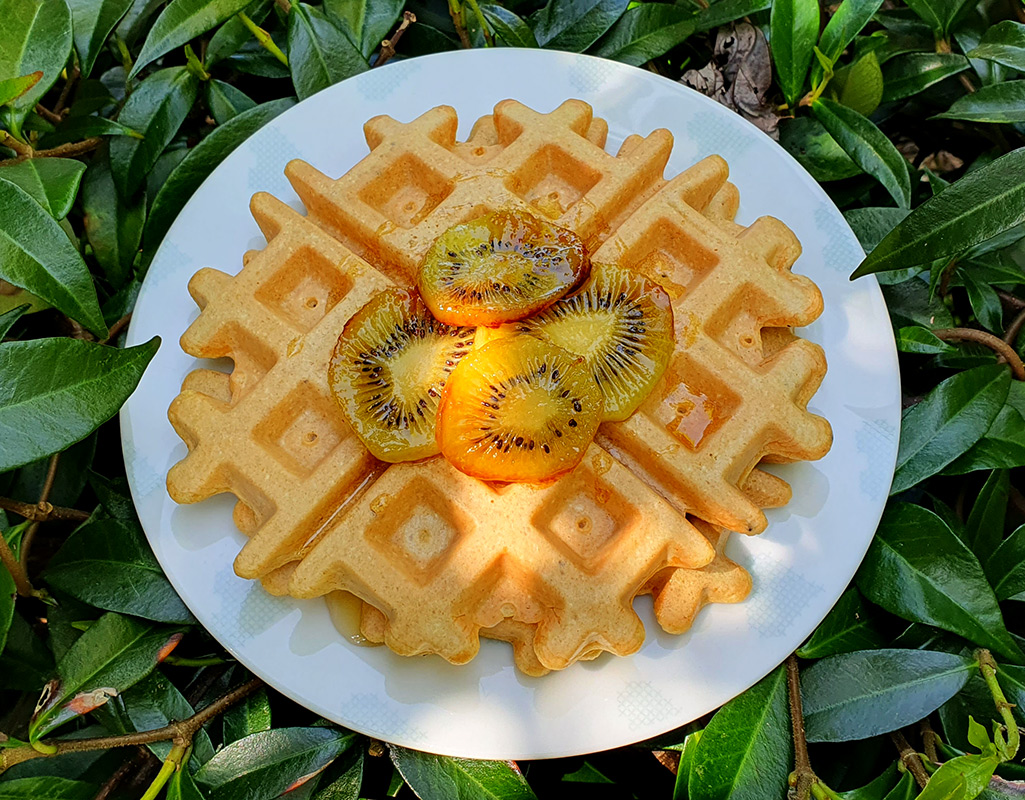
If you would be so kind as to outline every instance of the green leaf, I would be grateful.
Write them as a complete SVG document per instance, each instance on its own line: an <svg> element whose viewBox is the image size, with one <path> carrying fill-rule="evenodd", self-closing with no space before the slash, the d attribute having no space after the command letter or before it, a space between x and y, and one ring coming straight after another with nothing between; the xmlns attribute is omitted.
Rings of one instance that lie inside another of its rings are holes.
<svg viewBox="0 0 1025 800"><path fill-rule="evenodd" d="M896 340L898 350L902 352L933 355L954 352L955 348L937 337L931 330L918 326L909 326L898 329Z"/></svg>
<svg viewBox="0 0 1025 800"><path fill-rule="evenodd" d="M924 650L883 649L835 655L821 660L802 672L802 692L807 740L836 742L862 739L895 730L924 718L956 693L965 683L976 666L975 660L957 655Z"/></svg>
<svg viewBox="0 0 1025 800"><path fill-rule="evenodd" d="M843 0L829 20L820 37L818 47L830 62L835 64L848 46L869 22L882 5L882 0ZM811 82L813 86L817 85L823 76L822 66L816 62L812 64L812 75Z"/></svg>
<svg viewBox="0 0 1025 800"><path fill-rule="evenodd" d="M585 761L583 765L577 770L562 777L562 782L567 783L600 784L615 784L615 782L609 778L589 762Z"/></svg>
<svg viewBox="0 0 1025 800"><path fill-rule="evenodd" d="M248 696L228 711L223 718L223 742L227 745L253 734L271 729L271 710L267 693L264 688Z"/></svg>
<svg viewBox="0 0 1025 800"><path fill-rule="evenodd" d="M208 41L204 62L207 68L237 52L243 45L252 41L252 34L237 15L225 21ZM270 12L272 0L251 0L243 11L255 24L261 25Z"/></svg>
<svg viewBox="0 0 1025 800"><path fill-rule="evenodd" d="M196 99L199 86L199 80L184 67L172 67L152 74L138 86L128 99L119 117L120 122L142 133L143 139L119 137L110 141L111 172L115 183L123 198L131 197L142 183L161 153L177 132Z"/></svg>
<svg viewBox="0 0 1025 800"><path fill-rule="evenodd" d="M976 798L987 787L1000 760L994 756L987 757L969 754L953 758L943 763L937 771L931 776L927 786L916 800L950 800L954 798Z"/></svg>
<svg viewBox="0 0 1025 800"><path fill-rule="evenodd" d="M4 565L0 563L0 653L3 651L14 615L16 592L16 587L13 577ZM0 530L0 535L4 535L4 531ZM4 521L0 514L0 522Z"/></svg>
<svg viewBox="0 0 1025 800"><path fill-rule="evenodd" d="M482 4L480 8L487 22L492 29L499 44L511 47L524 47L535 48L539 46L533 31L525 21L513 12L501 6L492 4Z"/></svg>
<svg viewBox="0 0 1025 800"><path fill-rule="evenodd" d="M982 87L972 94L968 94L954 102L948 111L935 116L934 119L952 119L976 122L1001 123L1010 123L1025 122L1025 80L1017 80Z"/></svg>
<svg viewBox="0 0 1025 800"><path fill-rule="evenodd" d="M907 5L936 32L946 37L949 32L951 24L959 14L967 0L908 0Z"/></svg>
<svg viewBox="0 0 1025 800"><path fill-rule="evenodd" d="M0 800L90 800L97 792L96 786L90 783L58 777L29 777L0 782Z"/></svg>
<svg viewBox="0 0 1025 800"><path fill-rule="evenodd" d="M986 481L973 506L966 525L966 544L984 565L1000 543L1003 533L1010 487L1008 470L994 470Z"/></svg>
<svg viewBox="0 0 1025 800"><path fill-rule="evenodd" d="M323 727L305 728L282 728L256 733L226 746L201 767L195 776L197 782L207 787L205 794L208 800L269 800L299 786L302 782L326 766L349 747L356 737L350 732Z"/></svg>
<svg viewBox="0 0 1025 800"><path fill-rule="evenodd" d="M583 52L597 41L625 12L630 0L550 0L545 6L532 15L530 20L538 43L541 47L574 52Z"/></svg>
<svg viewBox="0 0 1025 800"><path fill-rule="evenodd" d="M813 113L823 126L858 166L881 182L900 207L910 207L911 187L906 162L888 138L869 120L855 111L825 98L821 98L812 104Z"/></svg>
<svg viewBox="0 0 1025 800"><path fill-rule="evenodd" d="M1019 148L967 174L946 190L930 199L917 208L880 243L852 275L852 279L871 273L929 263L940 258L953 256L1025 222L1025 148Z"/></svg>
<svg viewBox="0 0 1025 800"><path fill-rule="evenodd" d="M1003 314L1001 300L996 291L990 283L977 277L971 268L959 270L973 311L979 322L988 330L1003 333Z"/></svg>
<svg viewBox="0 0 1025 800"><path fill-rule="evenodd" d="M108 37L132 5L132 0L67 0L72 15L75 48L78 54L82 77L87 77L91 74L95 61Z"/></svg>
<svg viewBox="0 0 1025 800"><path fill-rule="evenodd" d="M981 469L1010 469L1025 464L1025 390L1025 384L1014 380L1009 390L1006 403L992 423L984 436L966 453L954 462L945 470L945 474L962 474Z"/></svg>
<svg viewBox="0 0 1025 800"><path fill-rule="evenodd" d="M83 633L57 665L58 678L44 691L29 726L30 740L36 741L67 721L103 705L112 697L121 693L149 674L180 638L181 634L170 628L140 621L114 613L106 613Z"/></svg>
<svg viewBox="0 0 1025 800"><path fill-rule="evenodd" d="M813 49L818 39L820 14L818 0L774 0L771 7L770 26L770 44L773 63L776 67L778 82L788 105L793 107L803 94L806 77L813 58Z"/></svg>
<svg viewBox="0 0 1025 800"><path fill-rule="evenodd" d="M864 207L851 209L844 212L845 219L851 227L863 248L867 252L871 252L884 237L910 213L908 209L889 207Z"/></svg>
<svg viewBox="0 0 1025 800"><path fill-rule="evenodd" d="M689 800L688 786L692 772L694 758L703 730L698 730L686 736L680 751L680 758L672 800Z"/></svg>
<svg viewBox="0 0 1025 800"><path fill-rule="evenodd" d="M48 338L4 344L0 349L0 438L5 442L0 454L0 472L49 456L82 439L115 414L135 388L145 368L159 346L159 339L124 350L73 339Z"/></svg>
<svg viewBox="0 0 1025 800"><path fill-rule="evenodd" d="M126 202L115 188L108 157L101 157L93 160L86 172L82 194L85 232L95 257L111 285L119 288L129 280L140 245L146 217L146 197L144 191Z"/></svg>
<svg viewBox="0 0 1025 800"><path fill-rule="evenodd" d="M76 142L86 138L111 135L128 136L139 139L143 135L115 121L99 116L83 115L85 116L72 116L62 122L55 133L48 134L44 140L47 147L52 147L69 142Z"/></svg>
<svg viewBox="0 0 1025 800"><path fill-rule="evenodd" d="M998 600L1016 599L1025 600L1025 525L1022 525L996 547L991 557L983 561L986 573Z"/></svg>
<svg viewBox="0 0 1025 800"><path fill-rule="evenodd" d="M619 61L635 66L639 66L665 53L682 42L695 31L696 22L693 13L684 7L659 3L647 3L628 9L623 15L598 41L591 52L595 55Z"/></svg>
<svg viewBox="0 0 1025 800"><path fill-rule="evenodd" d="M830 86L835 92L838 102L864 116L871 114L878 106L883 95L883 77L875 52L870 52L852 64L837 71Z"/></svg>
<svg viewBox="0 0 1025 800"><path fill-rule="evenodd" d="M869 600L902 618L927 624L955 633L983 647L987 647L1016 661L1022 659L1023 655L1007 633L996 598L976 557L937 515L923 507L904 503L890 504L884 513L876 534L857 576L857 586Z"/></svg>
<svg viewBox="0 0 1025 800"><path fill-rule="evenodd" d="M74 532L51 560L45 572L47 582L78 599L101 609L120 612L160 622L189 624L194 622L193 617L164 575L138 526L117 520L93 517Z"/></svg>
<svg viewBox="0 0 1025 800"><path fill-rule="evenodd" d="M56 221L23 189L11 182L0 180L0 278L27 290L51 304L98 336L106 336L107 329L103 321L92 279L80 254Z"/></svg>
<svg viewBox="0 0 1025 800"><path fill-rule="evenodd" d="M231 85L217 80L209 80L204 86L206 104L216 122L221 125L243 112L255 107L256 103L245 93Z"/></svg>
<svg viewBox="0 0 1025 800"><path fill-rule="evenodd" d="M1018 71L1025 71L1025 24L1009 20L1003 20L988 28L985 32L978 46L968 53L969 57L993 61Z"/></svg>
<svg viewBox="0 0 1025 800"><path fill-rule="evenodd" d="M71 209L78 191L85 165L77 160L57 158L40 158L26 160L0 168L0 178L16 184L29 194L56 220L63 219Z"/></svg>
<svg viewBox="0 0 1025 800"><path fill-rule="evenodd" d="M859 592L853 587L849 587L843 594L829 613L805 644L797 650L797 656L808 659L816 659L836 654L879 647L883 642L882 636L872 623Z"/></svg>
<svg viewBox="0 0 1025 800"><path fill-rule="evenodd" d="M14 308L0 315L0 341L4 338L12 327L22 315L28 311L32 306L25 304ZM3 647L0 647L1 652Z"/></svg>
<svg viewBox="0 0 1025 800"><path fill-rule="evenodd" d="M697 19L697 32L705 32L727 24L741 18L769 9L771 5L771 0L718 0L699 12Z"/></svg>
<svg viewBox="0 0 1025 800"><path fill-rule="evenodd" d="M20 137L23 120L55 82L65 65L72 48L72 24L71 15L64 0L0 0L0 19L3 23L0 51L0 77L29 76L37 71L43 73L41 78L14 98L6 101L9 130Z"/></svg>
<svg viewBox="0 0 1025 800"><path fill-rule="evenodd" d="M781 666L744 693L728 703L717 712L701 735L694 753L688 789L689 800L763 800L772 793L767 788L785 786L792 758L792 750L785 667Z"/></svg>
<svg viewBox="0 0 1025 800"><path fill-rule="evenodd" d="M895 58L887 63L883 69L884 87L882 102L891 102L912 96L970 67L970 62L963 56L956 54L913 53Z"/></svg>
<svg viewBox="0 0 1025 800"><path fill-rule="evenodd" d="M147 35L142 49L128 77L130 82L143 67L175 48L185 44L223 22L245 8L250 0L173 0L161 13Z"/></svg>
<svg viewBox="0 0 1025 800"><path fill-rule="evenodd" d="M324 11L329 19L339 27L359 49L363 57L367 59L380 48L382 42L396 25L404 4L403 0L324 0Z"/></svg>
<svg viewBox="0 0 1025 800"><path fill-rule="evenodd" d="M1005 365L992 365L978 367L955 375L941 382L919 403L906 410L902 416L901 435L891 495L906 490L941 470L977 442L986 432L1005 402L1010 386L1010 373Z"/></svg>
<svg viewBox="0 0 1025 800"><path fill-rule="evenodd" d="M156 670L141 680L120 696L124 706L127 723L119 733L151 730L163 727L176 720L187 719L195 713L195 709L169 679ZM215 751L208 734L201 728L193 740L193 754L201 763L213 757ZM148 743L148 747L161 761L166 758L172 746L170 740Z"/></svg>
<svg viewBox="0 0 1025 800"><path fill-rule="evenodd" d="M321 11L304 3L294 3L291 9L288 20L288 39L289 67L294 85L300 101L335 83L364 71L370 67L362 54L343 32L336 28Z"/></svg>
<svg viewBox="0 0 1025 800"><path fill-rule="evenodd" d="M5 105L23 95L31 89L42 79L43 75L42 71L36 71L24 76L0 80L0 106Z"/></svg>
<svg viewBox="0 0 1025 800"><path fill-rule="evenodd" d="M153 201L146 227L146 240L148 245L156 246L169 228L175 217L192 194L219 163L242 142L296 102L291 98L283 98L265 103L243 112L217 128L190 151L183 161L177 165L164 182Z"/></svg>
<svg viewBox="0 0 1025 800"><path fill-rule="evenodd" d="M389 748L392 761L403 778L420 800L446 800L457 797L473 798L477 800L534 800L535 796L522 774L511 762L497 761L483 761L435 755L392 745Z"/></svg>
<svg viewBox="0 0 1025 800"><path fill-rule="evenodd" d="M779 128L781 145L819 182L845 179L861 173L862 171L827 132L817 120L812 117L798 117L782 120Z"/></svg>
<svg viewBox="0 0 1025 800"><path fill-rule="evenodd" d="M844 800L896 800L890 796L901 783L898 771L895 765L889 768L869 784L851 791L840 793L840 797Z"/></svg>
<svg viewBox="0 0 1025 800"><path fill-rule="evenodd" d="M318 790L313 800L359 800L363 776L364 760L362 749L353 748L341 759L330 767L325 775L325 780L332 781ZM351 764L342 763L352 754ZM340 770L340 774L334 777Z"/></svg>
<svg viewBox="0 0 1025 800"><path fill-rule="evenodd" d="M207 800L196 786L192 774L188 768L183 768L175 771L169 781L167 791L167 800Z"/></svg>
<svg viewBox="0 0 1025 800"><path fill-rule="evenodd" d="M997 673L998 682L1003 689L1009 701L1015 705L1017 715L1020 719L1025 712L1025 667L1005 665L999 665Z"/></svg>

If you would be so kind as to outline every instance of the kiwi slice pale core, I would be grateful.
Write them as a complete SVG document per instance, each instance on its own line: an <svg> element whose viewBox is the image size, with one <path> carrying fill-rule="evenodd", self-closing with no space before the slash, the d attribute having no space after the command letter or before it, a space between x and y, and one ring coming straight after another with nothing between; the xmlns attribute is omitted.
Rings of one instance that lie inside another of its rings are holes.
<svg viewBox="0 0 1025 800"><path fill-rule="evenodd" d="M634 271L608 264L595 264L586 283L574 295L561 299L537 315L508 326L517 333L532 334L585 358L604 399L604 420L621 421L629 417L651 391L666 369L674 348L674 322L669 296L657 283Z"/></svg>
<svg viewBox="0 0 1025 800"><path fill-rule="evenodd" d="M521 319L547 306L567 293L585 277L589 264L582 240L574 233L521 210L501 210L452 227L438 238L421 263L417 288L436 319L451 325L494 326Z"/></svg>
<svg viewBox="0 0 1025 800"><path fill-rule="evenodd" d="M437 435L442 454L462 472L485 480L535 482L555 477L575 467L590 444L602 415L602 396L583 359L533 336L512 336L494 341L466 355L448 379L439 405Z"/></svg>
<svg viewBox="0 0 1025 800"><path fill-rule="evenodd" d="M335 348L329 367L330 388L352 428L373 455L386 462L408 461L431 456L438 452L435 430L437 406L446 381L460 359L472 346L473 330L444 324L434 319L416 292L390 288L377 295L347 322Z"/></svg>

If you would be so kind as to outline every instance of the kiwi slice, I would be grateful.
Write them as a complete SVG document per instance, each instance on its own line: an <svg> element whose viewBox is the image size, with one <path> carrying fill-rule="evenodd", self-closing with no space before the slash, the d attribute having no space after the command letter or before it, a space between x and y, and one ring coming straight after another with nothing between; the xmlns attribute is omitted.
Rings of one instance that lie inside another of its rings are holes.
<svg viewBox="0 0 1025 800"><path fill-rule="evenodd" d="M437 438L443 455L460 471L485 480L534 482L553 478L575 467L591 442L602 415L602 396L582 358L532 336L514 336L494 341L468 354L451 374L443 392L438 413Z"/></svg>
<svg viewBox="0 0 1025 800"><path fill-rule="evenodd" d="M328 374L330 388L354 431L374 456L386 462L415 460L436 454L435 422L438 402L447 379L462 356L472 348L473 329L449 326L434 319L416 293L399 289L389 289L377 295L346 323L333 352Z"/></svg>
<svg viewBox="0 0 1025 800"><path fill-rule="evenodd" d="M450 325L495 326L524 318L547 306L568 292L586 276L589 264L582 240L574 233L521 210L501 210L452 227L438 238L425 257L419 272L418 288L426 304L437 319Z"/></svg>
<svg viewBox="0 0 1025 800"><path fill-rule="evenodd" d="M660 285L637 272L608 264L594 264L587 283L576 294L558 301L538 315L509 326L517 332L532 334L585 358L604 399L604 420L619 421L627 419L651 391L666 369L674 348L674 324L670 298Z"/></svg>

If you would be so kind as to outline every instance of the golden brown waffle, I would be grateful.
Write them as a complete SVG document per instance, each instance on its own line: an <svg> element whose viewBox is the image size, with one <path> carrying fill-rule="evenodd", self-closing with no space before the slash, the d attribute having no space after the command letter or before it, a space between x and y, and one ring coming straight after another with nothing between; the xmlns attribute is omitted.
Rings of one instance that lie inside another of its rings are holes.
<svg viewBox="0 0 1025 800"><path fill-rule="evenodd" d="M792 337L788 326L809 322L822 306L814 286L787 271L798 251L789 230L761 221L746 231L732 223L738 197L721 164L706 161L666 184L661 177L672 141L665 131L628 139L617 158L602 150L607 127L580 101L569 101L548 116L507 100L475 125L470 141L456 143L454 111L438 108L405 125L380 117L366 125L372 154L334 183L299 161L286 170L311 213L305 218L265 194L253 196L252 211L269 241L265 250L247 254L238 277L203 269L189 285L203 312L182 338L183 349L198 357L230 357L236 362L230 378L203 370L189 377L168 413L191 453L168 474L168 489L178 502L193 502L225 490L238 496L235 523L251 537L235 563L239 575L261 578L269 590L303 596L347 588L383 609L384 637L399 653L437 652L457 662L473 655L480 627L523 648L528 628L541 666L557 668L604 649L631 653L644 637L629 601L660 573L660 596L677 594L669 569L700 567L716 554L683 516L708 499L703 516L747 530L758 528L758 496L789 496L787 484L753 468L760 457L806 457L823 449L805 441L829 429L802 410L825 368L816 348ZM724 407L743 418L743 425L722 419L715 381L686 388L672 372L637 416L656 421L669 402L675 419L686 404L710 408L715 419L691 453L710 500L680 478L688 453L651 472L653 447L679 448L679 437L658 436L648 427L605 426L580 469L549 487L492 487L461 475L441 460L387 468L368 454L337 412L327 390L326 365L338 333L350 315L391 281L352 252L360 252L394 280L406 283L436 233L494 207L527 204L578 231L600 253L614 251L667 285L676 300L678 353L739 379L747 410L771 397L783 413L759 430L741 402ZM479 529L510 518L527 543L481 555L464 543L486 543ZM720 285L735 292L710 308L693 301L696 274L702 287ZM714 442L727 448L721 474L708 469ZM755 338L747 351L723 346L724 335ZM721 508L739 497L741 513L732 517ZM620 553L623 569L610 573L609 555ZM659 534L644 530L651 518L665 521ZM704 253L700 274L688 260L693 252ZM780 292L765 309L759 305L769 291ZM395 516L386 526L375 522L379 514Z"/></svg>

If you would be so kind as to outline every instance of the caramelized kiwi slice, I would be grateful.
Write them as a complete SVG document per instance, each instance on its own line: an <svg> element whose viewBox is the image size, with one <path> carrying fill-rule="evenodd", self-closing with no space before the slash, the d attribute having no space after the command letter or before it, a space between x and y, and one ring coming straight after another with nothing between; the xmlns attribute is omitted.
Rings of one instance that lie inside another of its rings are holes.
<svg viewBox="0 0 1025 800"><path fill-rule="evenodd" d="M547 306L568 292L586 276L589 264L582 240L574 233L521 210L501 210L452 227L437 239L421 265L417 288L436 319L451 325L476 326L494 326L524 318Z"/></svg>
<svg viewBox="0 0 1025 800"><path fill-rule="evenodd" d="M438 410L437 437L442 454L460 471L481 479L511 482L534 482L553 478L575 467L591 442L602 415L602 396L582 358L532 336L514 336L494 341L466 355L448 379Z"/></svg>
<svg viewBox="0 0 1025 800"><path fill-rule="evenodd" d="M435 430L437 406L447 379L463 355L470 350L473 340L473 329L449 326L434 319L416 293L399 289L389 289L377 295L347 322L337 343L329 366L329 386L353 430L374 456L386 462L408 461L431 456L438 452Z"/></svg>
<svg viewBox="0 0 1025 800"><path fill-rule="evenodd" d="M532 334L585 358L604 399L604 420L621 421L629 417L651 391L666 369L674 348L674 324L670 299L661 286L637 272L608 264L594 264L587 283L573 296L561 299L539 314L509 327L520 333Z"/></svg>

